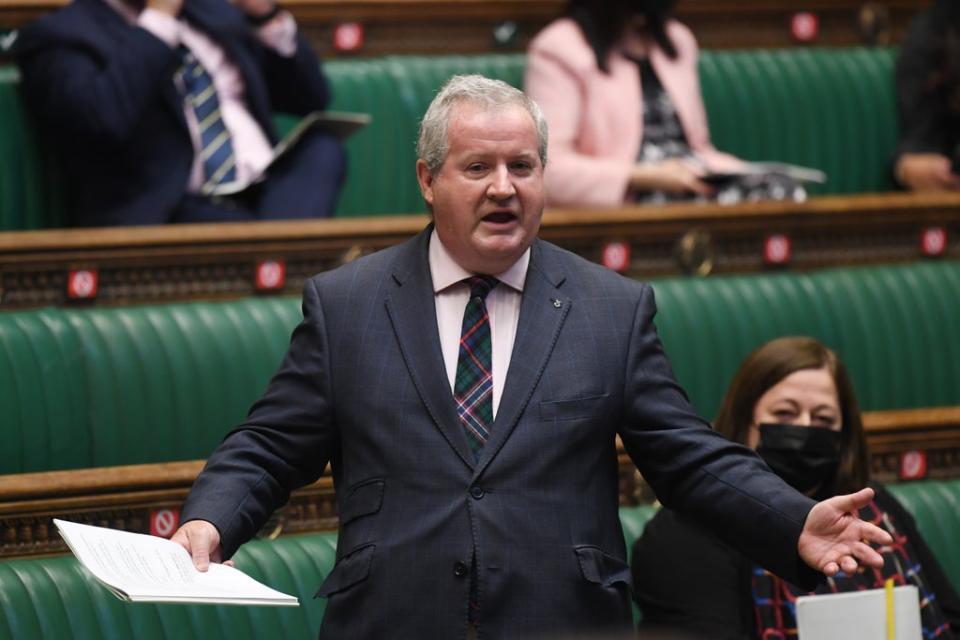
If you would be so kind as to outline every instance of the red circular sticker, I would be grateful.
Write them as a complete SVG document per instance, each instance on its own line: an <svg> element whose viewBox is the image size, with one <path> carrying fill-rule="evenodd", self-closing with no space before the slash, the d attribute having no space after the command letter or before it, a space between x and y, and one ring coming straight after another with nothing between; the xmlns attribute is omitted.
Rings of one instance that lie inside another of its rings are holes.
<svg viewBox="0 0 960 640"><path fill-rule="evenodd" d="M257 265L256 276L256 288L259 290L273 290L282 288L285 283L285 264L279 261L270 260L261 262Z"/></svg>
<svg viewBox="0 0 960 640"><path fill-rule="evenodd" d="M764 245L764 260L766 264L780 265L788 263L791 258L791 241L789 237L783 234L773 234L765 238Z"/></svg>
<svg viewBox="0 0 960 640"><path fill-rule="evenodd" d="M921 249L924 256L941 256L946 252L947 246L947 232L945 228L941 227L928 227L923 230L921 237Z"/></svg>
<svg viewBox="0 0 960 640"><path fill-rule="evenodd" d="M359 50L363 46L364 40L364 30L362 24L355 22L346 22L336 25L333 36L335 50L347 52Z"/></svg>
<svg viewBox="0 0 960 640"><path fill-rule="evenodd" d="M900 466L900 478L905 479L919 479L926 476L927 466L926 455L924 451L916 450L912 450L901 453Z"/></svg>
<svg viewBox="0 0 960 640"><path fill-rule="evenodd" d="M819 20L816 14L809 12L798 12L792 16L790 25L792 37L799 42L811 42L819 37Z"/></svg>
<svg viewBox="0 0 960 640"><path fill-rule="evenodd" d="M631 249L629 244L617 241L605 244L602 249L601 262L605 267L618 272L623 272L629 267Z"/></svg>
<svg viewBox="0 0 960 640"><path fill-rule="evenodd" d="M179 512L175 509L160 509L152 512L150 518L150 531L151 535L167 538L171 537L176 530L179 520Z"/></svg>
<svg viewBox="0 0 960 640"><path fill-rule="evenodd" d="M96 270L76 270L69 272L68 278L68 297L76 299L88 299L96 296L98 285L98 278Z"/></svg>

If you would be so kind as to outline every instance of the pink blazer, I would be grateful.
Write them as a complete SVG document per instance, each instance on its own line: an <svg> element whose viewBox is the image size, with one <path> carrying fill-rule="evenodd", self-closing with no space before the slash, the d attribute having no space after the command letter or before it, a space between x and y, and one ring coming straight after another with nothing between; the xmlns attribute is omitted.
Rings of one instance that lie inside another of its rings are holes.
<svg viewBox="0 0 960 640"><path fill-rule="evenodd" d="M598 69L595 56L576 23L568 18L561 18L550 24L533 39L528 50L524 90L543 108L549 127L549 152L546 173L548 204L555 206L613 206L621 204L629 196L628 181L642 142L643 102L638 66L618 52L611 52L608 75ZM668 23L668 33L678 52L677 60L671 60L659 47L650 47L649 55L652 66L673 103L691 149L713 170L729 169L741 164L738 159L715 149L710 140L706 114L702 99L697 66L698 46L690 30L676 20Z"/></svg>

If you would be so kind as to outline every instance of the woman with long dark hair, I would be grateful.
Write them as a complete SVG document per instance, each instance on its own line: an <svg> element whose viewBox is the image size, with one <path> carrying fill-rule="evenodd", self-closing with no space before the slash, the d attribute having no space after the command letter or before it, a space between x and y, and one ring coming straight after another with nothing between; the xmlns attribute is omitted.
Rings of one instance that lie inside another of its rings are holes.
<svg viewBox="0 0 960 640"><path fill-rule="evenodd" d="M937 0L933 6L914 20L902 44L896 72L900 130L900 139L894 169L896 179L904 188L923 191L960 190L960 3L956 0Z"/></svg>
<svg viewBox="0 0 960 640"><path fill-rule="evenodd" d="M785 337L766 343L748 356L735 374L715 421L715 428L732 440L755 449L777 475L798 490L819 501L869 483L869 457L860 412L846 368L834 352L810 337ZM643 613L643 628L661 637L663 632L682 633L679 637L716 640L784 640L797 638L794 602L804 591L757 566L691 521L665 508L653 518L634 547L632 561L635 597ZM951 640L956 636L950 625L960 623L960 599L916 529L912 518L883 487L874 485L876 499L858 514L893 534L895 544L878 549L885 559L884 569L863 571L853 575L840 574L826 579L814 593L835 593L882 587L887 577L899 584L911 584L919 587L924 638Z"/></svg>
<svg viewBox="0 0 960 640"><path fill-rule="evenodd" d="M799 187L792 183L732 184L720 194L702 178L707 174L735 173L744 166L741 160L717 150L711 143L698 75L698 46L691 31L672 17L675 0L570 0L565 15L547 26L529 45L524 89L542 108L549 122L551 154L545 175L550 204L561 206L614 206L629 202L651 202L717 196L727 201L748 197L796 197Z"/></svg>

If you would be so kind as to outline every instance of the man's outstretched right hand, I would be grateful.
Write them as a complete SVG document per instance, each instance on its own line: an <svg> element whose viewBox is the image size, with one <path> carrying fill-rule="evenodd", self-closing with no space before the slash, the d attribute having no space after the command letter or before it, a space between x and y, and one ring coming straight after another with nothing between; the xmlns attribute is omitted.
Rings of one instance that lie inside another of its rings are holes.
<svg viewBox="0 0 960 640"><path fill-rule="evenodd" d="M220 534L214 525L204 520L191 520L184 524L176 531L171 540L183 546L190 554L196 568L202 572L207 571L210 563L220 563L222 559L222 548L220 542ZM225 561L226 565L233 566L233 561Z"/></svg>

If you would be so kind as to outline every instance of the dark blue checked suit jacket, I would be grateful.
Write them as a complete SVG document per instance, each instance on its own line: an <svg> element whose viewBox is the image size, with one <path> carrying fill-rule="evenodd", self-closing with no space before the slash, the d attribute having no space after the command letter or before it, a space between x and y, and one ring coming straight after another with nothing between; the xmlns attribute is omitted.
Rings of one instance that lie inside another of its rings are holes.
<svg viewBox="0 0 960 640"><path fill-rule="evenodd" d="M230 434L208 462L184 508L183 517L209 519L219 528L227 555L254 533L294 487L315 479L330 460L341 510L337 563L319 591L328 601L321 638L463 638L466 632L471 560L475 553L478 575L481 637L504 639L608 628L629 629L629 575L618 511L616 433L664 503L694 515L760 562L795 580L803 580L795 544L812 501L788 489L752 452L717 435L694 413L673 377L653 325L655 306L651 287L619 276L542 240L533 245L512 359L491 437L476 462L460 427L441 355L427 255L429 229L409 241L313 278L305 285L304 318L276 375L242 427Z"/></svg>
<svg viewBox="0 0 960 640"><path fill-rule="evenodd" d="M157 224L168 222L168 215L185 192L194 153L173 76L180 63L178 52L145 30L130 25L102 0L74 0L69 6L20 30L16 50L28 105L36 114L45 134L62 149L66 177L76 185L71 222L76 225ZM277 138L271 118L274 111L302 114L327 107L329 88L314 53L301 36L295 57L286 59L260 44L240 11L224 0L186 0L182 15L223 46L244 77L247 107L272 140Z"/></svg>

